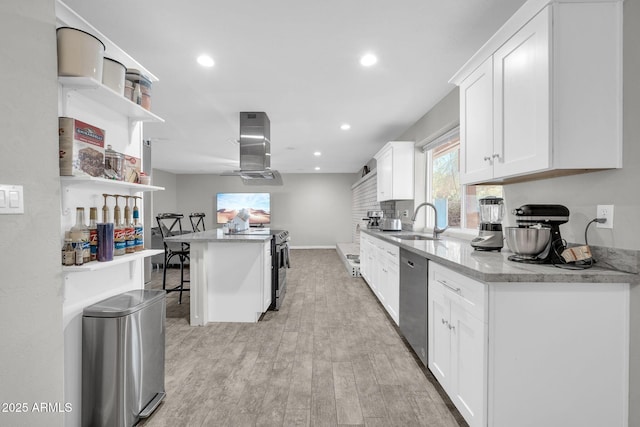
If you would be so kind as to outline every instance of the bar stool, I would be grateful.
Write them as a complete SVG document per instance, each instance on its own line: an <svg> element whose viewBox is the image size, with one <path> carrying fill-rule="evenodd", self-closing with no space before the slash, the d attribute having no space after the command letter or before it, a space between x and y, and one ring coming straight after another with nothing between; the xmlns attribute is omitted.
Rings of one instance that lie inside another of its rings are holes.
<svg viewBox="0 0 640 427"><path fill-rule="evenodd" d="M189 217L193 231L194 232L196 232L205 231L205 227L204 222L205 214L203 213L190 213Z"/></svg>
<svg viewBox="0 0 640 427"><path fill-rule="evenodd" d="M168 242L165 240L167 237L184 234L181 223L184 214L168 213L163 213L156 216L157 223L163 240L164 248L163 281L163 288L167 293L172 292L180 292L179 299L179 304L181 304L182 292L191 290L189 288L185 289L183 284L191 281L184 279L184 267L185 261L189 260L190 252L190 246L188 243L174 242ZM169 289L166 288L166 272L169 261L177 256L180 262L180 285L174 287Z"/></svg>

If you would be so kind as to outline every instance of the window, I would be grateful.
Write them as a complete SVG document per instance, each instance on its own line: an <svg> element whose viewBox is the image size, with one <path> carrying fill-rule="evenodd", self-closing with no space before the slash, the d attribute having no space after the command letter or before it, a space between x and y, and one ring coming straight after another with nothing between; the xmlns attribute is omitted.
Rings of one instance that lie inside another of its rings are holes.
<svg viewBox="0 0 640 427"><path fill-rule="evenodd" d="M427 199L437 207L439 213L444 213L438 216L438 227L448 226L453 228L470 229L477 229L479 224L478 200L487 196L503 197L502 186L498 185L460 185L460 145L459 128L456 128L426 145L424 149L427 153Z"/></svg>

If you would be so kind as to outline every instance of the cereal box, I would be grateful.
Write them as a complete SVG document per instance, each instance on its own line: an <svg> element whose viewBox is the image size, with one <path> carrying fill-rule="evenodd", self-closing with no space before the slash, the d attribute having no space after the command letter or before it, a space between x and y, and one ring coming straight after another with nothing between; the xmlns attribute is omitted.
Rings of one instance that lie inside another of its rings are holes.
<svg viewBox="0 0 640 427"><path fill-rule="evenodd" d="M131 183L139 183L139 177L141 169L141 159L133 156L125 155L124 165L124 169L125 173L124 180Z"/></svg>
<svg viewBox="0 0 640 427"><path fill-rule="evenodd" d="M85 176L102 177L104 168L104 153L105 131L99 128L72 118L64 117L59 117L59 154L60 176Z"/></svg>

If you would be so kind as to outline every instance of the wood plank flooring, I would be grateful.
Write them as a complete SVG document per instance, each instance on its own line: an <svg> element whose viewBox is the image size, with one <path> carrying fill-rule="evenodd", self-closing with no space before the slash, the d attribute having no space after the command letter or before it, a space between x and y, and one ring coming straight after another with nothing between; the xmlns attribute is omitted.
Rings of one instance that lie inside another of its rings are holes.
<svg viewBox="0 0 640 427"><path fill-rule="evenodd" d="M420 426L440 427L467 426L427 369L421 365L364 281L348 275L335 250L292 250L291 255L292 267L288 272L288 291L280 312L268 311L257 324L219 323L198 327L189 326L189 295L185 292L182 305L178 305L178 293L170 293L167 298L165 400L152 416L138 424L145 427L170 426ZM149 288L161 288L162 270L154 272ZM180 269L170 269L168 277L175 282Z"/></svg>

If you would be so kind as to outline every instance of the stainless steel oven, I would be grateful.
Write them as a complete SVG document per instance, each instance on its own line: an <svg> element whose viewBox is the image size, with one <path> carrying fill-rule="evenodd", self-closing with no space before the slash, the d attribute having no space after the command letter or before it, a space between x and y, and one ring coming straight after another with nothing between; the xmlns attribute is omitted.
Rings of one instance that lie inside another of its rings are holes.
<svg viewBox="0 0 640 427"><path fill-rule="evenodd" d="M279 310L284 300L287 284L287 270L290 266L289 249L289 243L290 241L289 232L285 230L271 230L272 236L271 243L272 265L272 303L270 307L271 310Z"/></svg>

